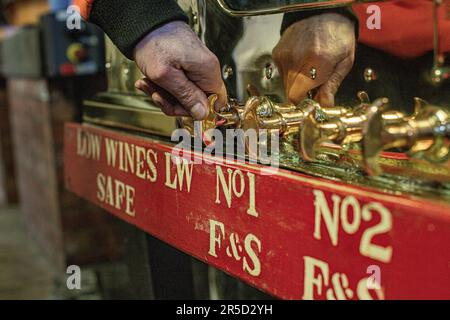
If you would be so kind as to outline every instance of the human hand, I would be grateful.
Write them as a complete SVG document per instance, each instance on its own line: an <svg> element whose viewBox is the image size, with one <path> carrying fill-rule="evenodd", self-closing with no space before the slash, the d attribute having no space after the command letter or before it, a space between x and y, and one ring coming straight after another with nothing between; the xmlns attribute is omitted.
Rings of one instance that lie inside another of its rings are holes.
<svg viewBox="0 0 450 320"><path fill-rule="evenodd" d="M150 33L135 47L135 61L146 78L138 80L135 84L136 88L151 96L152 100L160 107L165 114L172 116L191 116L196 120L204 120L208 114L208 94L218 94L218 99L216 105L217 110L226 105L227 101L227 92L221 76L220 64L217 58L200 40L185 22L175 21L166 24Z"/></svg>
<svg viewBox="0 0 450 320"><path fill-rule="evenodd" d="M334 13L326 13L310 17L295 23L285 30L281 39L273 51L273 58L283 78L287 97L289 101L296 104L307 97L310 91L317 89L317 93L313 98L323 106L328 107L334 106L334 97L341 83L350 71L354 62L356 41L354 22L343 15ZM317 72L314 77L314 68Z"/></svg>

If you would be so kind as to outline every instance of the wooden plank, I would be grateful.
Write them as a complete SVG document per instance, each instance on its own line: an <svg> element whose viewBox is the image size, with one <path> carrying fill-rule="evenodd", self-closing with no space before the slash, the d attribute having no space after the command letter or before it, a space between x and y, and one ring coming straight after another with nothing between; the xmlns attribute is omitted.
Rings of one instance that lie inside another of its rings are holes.
<svg viewBox="0 0 450 320"><path fill-rule="evenodd" d="M201 165L173 161L172 146L152 139L87 125L65 124L65 182L68 189L102 207L111 213L177 248L262 290L283 299L450 299L450 207L448 203L440 203L405 195L394 195L371 189L358 187L281 170L269 176L260 166L237 163L223 163L222 159L206 157ZM195 159L201 159L201 155L195 154Z"/></svg>

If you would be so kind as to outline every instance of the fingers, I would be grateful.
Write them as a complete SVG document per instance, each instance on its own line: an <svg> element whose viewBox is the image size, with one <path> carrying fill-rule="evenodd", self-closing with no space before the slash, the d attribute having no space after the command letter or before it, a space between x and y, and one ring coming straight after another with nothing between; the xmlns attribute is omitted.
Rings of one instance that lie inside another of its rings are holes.
<svg viewBox="0 0 450 320"><path fill-rule="evenodd" d="M154 103L158 105L165 114L169 116L190 116L190 113L183 108L177 101L177 100L166 91L153 83L149 79L141 79L136 82L135 87L139 90L143 91L147 95L151 97Z"/></svg>
<svg viewBox="0 0 450 320"><path fill-rule="evenodd" d="M353 57L349 56L338 64L336 68L327 81L321 86L317 95L316 100L324 107L333 107L335 104L335 96L341 84L345 78L352 68L353 64Z"/></svg>
<svg viewBox="0 0 450 320"><path fill-rule="evenodd" d="M168 99L164 98L159 92L154 92L151 97L153 101L157 104L166 115L171 116L178 116L176 117L185 116L190 116L190 113L180 105L178 104L175 105L171 103Z"/></svg>
<svg viewBox="0 0 450 320"><path fill-rule="evenodd" d="M151 81L160 87L163 88L179 102L191 115L196 120L202 120L206 118L209 112L208 107L208 100L205 93L201 89L188 79L182 70L168 66L163 66L151 76Z"/></svg>
<svg viewBox="0 0 450 320"><path fill-rule="evenodd" d="M146 94L146 95L151 97L152 94L156 91L151 85L149 80L144 78L145 79L140 79L136 81L135 85L136 89L140 90L141 91Z"/></svg>
<svg viewBox="0 0 450 320"><path fill-rule="evenodd" d="M311 79L311 77L306 75L305 73L299 72L300 73L288 75L288 79L287 96L289 101L292 103L297 104L308 96L308 92L318 87L321 83L317 79L315 80Z"/></svg>
<svg viewBox="0 0 450 320"><path fill-rule="evenodd" d="M286 73L291 69L292 65L292 54L293 50L292 46L286 46L285 42L282 38L272 51L272 56L273 60L276 65L281 76L283 80L284 88L288 88L288 76Z"/></svg>

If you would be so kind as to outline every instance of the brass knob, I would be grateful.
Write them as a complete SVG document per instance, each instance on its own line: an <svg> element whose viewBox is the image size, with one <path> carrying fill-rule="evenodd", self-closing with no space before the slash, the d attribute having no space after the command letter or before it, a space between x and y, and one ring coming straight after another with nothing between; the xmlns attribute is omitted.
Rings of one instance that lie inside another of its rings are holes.
<svg viewBox="0 0 450 320"><path fill-rule="evenodd" d="M378 175L382 173L382 169L379 165L379 156L382 151L394 148L400 148L407 149L409 154L413 156L420 156L431 162L438 163L448 161L450 154L450 145L449 141L450 131L450 114L441 108L430 105L422 99L415 98L415 111L412 116L405 118L403 122L391 123L386 123L383 118L382 112L378 111L371 115L368 119L365 131L365 137L363 143L363 152L366 169L369 174L374 175Z"/></svg>
<svg viewBox="0 0 450 320"><path fill-rule="evenodd" d="M215 129L217 126L217 115L214 107L218 97L217 95L211 95L208 99L208 114L207 118L202 121L195 121L190 117L181 117L181 126L188 131L191 136L196 138L200 137L203 141L206 146L211 145L214 141L211 129Z"/></svg>
<svg viewBox="0 0 450 320"><path fill-rule="evenodd" d="M258 159L258 149L259 139L258 135L262 125L259 121L258 109L260 106L260 98L255 96L248 99L241 114L242 119L240 136L241 142L245 147L246 154L250 157L254 159Z"/></svg>
<svg viewBox="0 0 450 320"><path fill-rule="evenodd" d="M362 142L365 124L368 118L374 113L385 109L390 101L386 98L382 98L377 100L368 107L361 108L356 112L339 117L329 118L318 117L317 114L320 110L315 110L310 112L303 122L300 132L300 144L301 148L300 152L305 161L314 161L317 159L319 147L326 143L342 146L352 143Z"/></svg>

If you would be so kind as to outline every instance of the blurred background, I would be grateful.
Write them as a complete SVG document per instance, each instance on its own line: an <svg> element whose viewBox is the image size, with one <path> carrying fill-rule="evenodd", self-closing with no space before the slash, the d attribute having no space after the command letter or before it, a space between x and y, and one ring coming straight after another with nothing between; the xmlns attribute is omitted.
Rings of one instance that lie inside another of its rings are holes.
<svg viewBox="0 0 450 320"><path fill-rule="evenodd" d="M70 0L0 0L1 13L0 18L0 299L189 299L267 297L242 283L180 252L68 192L63 185L64 122L82 122L82 101L107 90L107 74L114 90L114 83L120 80L127 92L134 91L134 62L122 60L111 67L105 61L105 36L99 29L80 21L79 15L67 9L70 4ZM81 271L81 288L71 288L73 271L73 265ZM119 73L111 74L116 67L120 69Z"/></svg>
<svg viewBox="0 0 450 320"><path fill-rule="evenodd" d="M66 191L63 185L63 122L80 120L82 100L106 89L104 70L104 36L98 29L82 24L82 31L73 32L66 27L68 0L1 0L0 31L0 245L0 299L90 299L134 297L127 291L131 284L123 253L129 238L124 236L136 231ZM67 268L71 265L79 266L83 272L81 290L68 290L67 285ZM146 293L140 293L140 297L146 297Z"/></svg>

